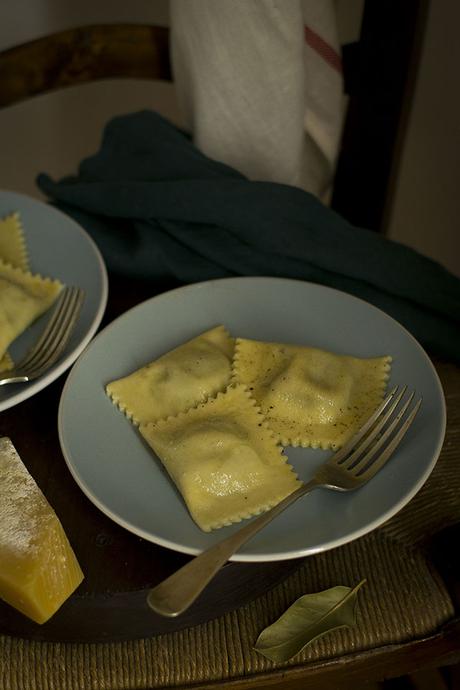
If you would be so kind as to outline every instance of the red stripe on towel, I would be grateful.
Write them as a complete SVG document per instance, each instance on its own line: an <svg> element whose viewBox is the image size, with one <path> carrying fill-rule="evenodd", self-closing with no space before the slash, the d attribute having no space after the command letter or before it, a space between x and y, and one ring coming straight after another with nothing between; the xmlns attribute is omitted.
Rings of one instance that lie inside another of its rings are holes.
<svg viewBox="0 0 460 690"><path fill-rule="evenodd" d="M342 73L342 61L340 56L336 50L307 25L304 25L304 31L305 39L308 45L314 50L334 69L340 73Z"/></svg>

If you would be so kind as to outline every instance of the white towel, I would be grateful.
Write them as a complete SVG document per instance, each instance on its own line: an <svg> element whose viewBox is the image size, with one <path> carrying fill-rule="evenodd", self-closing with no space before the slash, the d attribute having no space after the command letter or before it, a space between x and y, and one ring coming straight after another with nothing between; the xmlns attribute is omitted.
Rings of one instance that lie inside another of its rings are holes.
<svg viewBox="0 0 460 690"><path fill-rule="evenodd" d="M329 192L334 173L343 120L343 85L334 0L171 0L171 52L175 85L184 116L198 148L211 157L226 163L254 180L274 181L301 187L324 199Z"/></svg>

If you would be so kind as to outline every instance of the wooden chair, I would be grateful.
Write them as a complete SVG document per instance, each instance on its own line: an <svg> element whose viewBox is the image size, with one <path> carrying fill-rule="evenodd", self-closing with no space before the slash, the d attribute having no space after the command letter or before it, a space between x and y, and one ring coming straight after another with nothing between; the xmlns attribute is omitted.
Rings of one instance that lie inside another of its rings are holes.
<svg viewBox="0 0 460 690"><path fill-rule="evenodd" d="M384 230L385 218L391 198L392 175L398 160L398 149L409 105L426 3L406 0L406 2L366 3L362 35L359 45L344 47L345 79L350 103L334 188L332 206L354 223L379 231ZM68 30L9 49L0 54L0 107L6 107L39 94L100 79L125 78L172 80L169 56L169 30L163 27L110 25L106 26L89 26ZM419 669L424 669L424 678L432 678L433 689L450 687L440 675L430 675L432 669L460 662L460 571L457 552L459 529L455 526L443 532L433 542L430 555L448 587L458 616L428 638L385 646L343 658L335 658L313 664L306 675L304 668L294 669L289 676L282 673L253 682L233 680L232 688L260 687L301 688L362 687L361 683L412 674L412 687L417 687ZM382 54L382 35L393 30L394 52L387 61L388 53ZM385 117L380 116L382 88L385 94ZM392 10L397 6L398 22L393 23ZM460 403L457 398L454 410L457 415ZM454 374L446 365L450 377Z"/></svg>

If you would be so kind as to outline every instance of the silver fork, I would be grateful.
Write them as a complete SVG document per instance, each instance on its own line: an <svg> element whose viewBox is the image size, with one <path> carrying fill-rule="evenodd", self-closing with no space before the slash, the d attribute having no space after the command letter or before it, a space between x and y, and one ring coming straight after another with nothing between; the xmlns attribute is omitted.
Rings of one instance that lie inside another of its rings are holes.
<svg viewBox="0 0 460 690"><path fill-rule="evenodd" d="M369 481L383 467L399 444L412 423L421 405L421 398L409 409L414 397L414 393L410 394L406 400L402 401L408 387L403 388L399 393L397 386L388 395L375 412L352 438L330 458L318 468L313 478L288 496L270 510L264 513L230 536L201 553L149 592L147 602L154 611L164 616L174 617L186 610L195 600L218 571L239 548L295 501L315 489L321 487L338 491L349 491L359 488Z"/></svg>
<svg viewBox="0 0 460 690"><path fill-rule="evenodd" d="M50 318L43 332L37 341L30 349L22 360L16 364L14 368L0 373L0 386L12 383L20 383L32 381L47 371L59 357L65 348L75 327L84 299L84 291L76 287L65 287L62 291Z"/></svg>

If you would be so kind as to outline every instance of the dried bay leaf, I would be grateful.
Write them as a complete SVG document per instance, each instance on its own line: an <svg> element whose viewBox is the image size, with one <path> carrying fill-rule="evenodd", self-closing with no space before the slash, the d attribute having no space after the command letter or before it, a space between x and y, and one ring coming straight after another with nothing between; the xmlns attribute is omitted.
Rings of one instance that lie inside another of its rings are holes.
<svg viewBox="0 0 460 690"><path fill-rule="evenodd" d="M355 625L355 613L358 591L365 582L363 579L354 589L344 586L337 586L318 593L304 595L298 599L271 625L264 629L257 639L254 649L271 660L277 662L287 661L298 653L314 640L336 629L343 627L350 627Z"/></svg>

